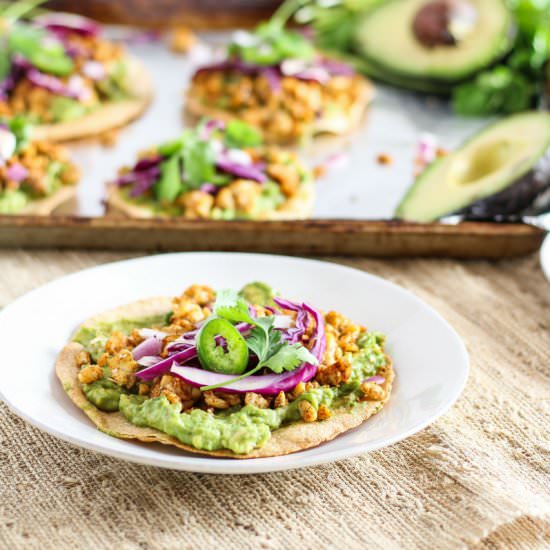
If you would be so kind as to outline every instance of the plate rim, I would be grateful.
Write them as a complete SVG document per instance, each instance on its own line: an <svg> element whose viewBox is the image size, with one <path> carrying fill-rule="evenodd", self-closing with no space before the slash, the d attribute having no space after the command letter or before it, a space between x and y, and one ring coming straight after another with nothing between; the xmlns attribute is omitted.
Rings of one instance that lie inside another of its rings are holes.
<svg viewBox="0 0 550 550"><path fill-rule="evenodd" d="M541 266L543 273L548 281L550 282L550 232L544 239L540 249L539 256Z"/></svg>
<svg viewBox="0 0 550 550"><path fill-rule="evenodd" d="M16 415L36 428L72 445L102 454L135 463L182 471L217 474L255 474L289 470L329 463L338 460L354 457L392 445L417 433L432 423L448 411L456 402L464 390L470 373L470 361L466 345L460 335L448 321L432 306L417 296L411 291L383 277L364 270L330 261L284 255L240 252L198 251L196 252L175 252L141 256L103 263L60 276L19 296L0 311L0 320L10 314L11 310L24 298L27 299L64 280L78 277L84 272L89 273L98 270L107 270L115 266L148 261L157 261L161 258L169 257L210 256L216 255L237 257L244 256L251 260L255 258L269 258L308 264L328 266L332 269L359 274L406 295L416 303L425 308L443 324L456 341L460 354L459 360L464 368L450 398L428 417L403 432L378 443L367 443L320 453L311 456L303 455L308 449L283 456L240 460L201 456L185 455L185 461L181 461L181 457L166 456L162 459L142 455L133 451L130 446L128 451L113 449L100 443L95 443L73 436L46 424L28 414L13 403L4 395L0 384L0 400ZM118 440L132 445L132 441ZM256 466L246 467L252 463ZM361 425L354 429L361 429Z"/></svg>

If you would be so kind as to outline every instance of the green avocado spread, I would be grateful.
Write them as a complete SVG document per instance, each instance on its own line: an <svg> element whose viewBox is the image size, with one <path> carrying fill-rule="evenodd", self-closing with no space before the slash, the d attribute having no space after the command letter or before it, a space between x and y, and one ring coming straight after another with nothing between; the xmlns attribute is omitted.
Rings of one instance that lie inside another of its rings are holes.
<svg viewBox="0 0 550 550"><path fill-rule="evenodd" d="M176 438L185 444L209 451L228 449L238 454L250 453L255 447L261 447L270 437L271 431L301 418L298 407L301 400L308 400L317 410L321 404L331 408L364 406L356 399L360 393L360 384L363 379L376 373L376 369L386 364L386 358L383 351L384 337L377 333L367 333L358 340L360 351L352 356L352 375L348 382L337 387L318 387L305 392L286 406L275 409L261 409L252 405L224 410L213 413L198 409L182 413L178 404L171 404L164 395L152 399L130 393L108 379L110 372L105 368L105 377L90 384L83 384L82 389L88 400L99 409L110 412L119 410L129 422L137 426L155 428ZM101 353L107 337L115 330L128 333L134 328L162 325L164 316L133 320L125 319L110 323L99 323L82 327L78 330L73 339L83 345L94 357Z"/></svg>
<svg viewBox="0 0 550 550"><path fill-rule="evenodd" d="M93 360L97 361L98 357L103 353L106 341L113 332L117 331L128 334L135 328L144 328L163 325L167 314L165 314L137 319L122 319L111 322L98 322L93 324L81 326L73 336L72 340L82 345L90 354Z"/></svg>
<svg viewBox="0 0 550 550"><path fill-rule="evenodd" d="M20 212L24 208L28 201L28 197L23 191L19 190L8 190L0 192L0 214L14 214Z"/></svg>
<svg viewBox="0 0 550 550"><path fill-rule="evenodd" d="M123 388L107 378L104 378L90 384L83 384L82 389L87 399L99 409L110 412L119 410L119 401L121 396L125 393Z"/></svg>

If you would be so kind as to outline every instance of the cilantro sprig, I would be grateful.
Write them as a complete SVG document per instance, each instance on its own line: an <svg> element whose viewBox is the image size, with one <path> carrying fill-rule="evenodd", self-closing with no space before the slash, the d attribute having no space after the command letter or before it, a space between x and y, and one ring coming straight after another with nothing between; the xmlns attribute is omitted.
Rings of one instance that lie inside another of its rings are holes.
<svg viewBox="0 0 550 550"><path fill-rule="evenodd" d="M267 316L258 318L251 315L248 302L234 290L224 289L217 293L214 309L214 315L234 323L247 323L253 326L250 336L246 340L249 350L257 356L259 362L254 368L239 376L234 378L227 382L201 387L203 391L215 389L243 379L266 367L276 374L280 374L285 371L292 371L304 362L318 364L317 358L311 354L309 350L299 343L290 344L282 339L281 331L274 329L275 316Z"/></svg>
<svg viewBox="0 0 550 550"><path fill-rule="evenodd" d="M315 49L311 42L298 32L285 28L287 22L297 9L304 5L304 0L291 0L282 3L269 20L259 25L250 33L240 32L241 36L247 36L244 41L233 41L229 47L229 55L238 58L247 63L264 66L276 65L287 59L302 59L306 61L312 60L315 55Z"/></svg>

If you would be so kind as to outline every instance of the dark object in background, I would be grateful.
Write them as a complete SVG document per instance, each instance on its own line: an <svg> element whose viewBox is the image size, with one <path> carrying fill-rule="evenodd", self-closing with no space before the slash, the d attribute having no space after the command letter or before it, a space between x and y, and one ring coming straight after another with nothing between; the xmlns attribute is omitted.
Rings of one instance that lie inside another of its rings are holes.
<svg viewBox="0 0 550 550"><path fill-rule="evenodd" d="M45 7L57 10L79 13L103 22L127 24L151 27L158 27L183 25L194 28L226 28L238 26L252 26L260 20L269 17L273 11L281 2L276 0L115 0L88 0L84 2L80 0L52 0L46 3Z"/></svg>

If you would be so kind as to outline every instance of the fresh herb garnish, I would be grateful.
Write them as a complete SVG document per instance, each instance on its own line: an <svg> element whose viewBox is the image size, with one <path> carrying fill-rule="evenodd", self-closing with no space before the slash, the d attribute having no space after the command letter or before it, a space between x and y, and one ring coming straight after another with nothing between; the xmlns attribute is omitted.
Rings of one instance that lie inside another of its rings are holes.
<svg viewBox="0 0 550 550"><path fill-rule="evenodd" d="M276 65L287 59L296 59L311 60L315 55L315 50L311 42L298 32L284 28L286 23L296 10L303 2L302 0L283 3L268 21L259 25L251 32L241 32L236 35L240 38L234 40L229 47L229 57L236 57L247 63L265 66Z"/></svg>
<svg viewBox="0 0 550 550"><path fill-rule="evenodd" d="M47 73L59 76L65 76L74 70L74 62L66 53L63 44L45 30L23 22L19 22L20 18L28 14L45 0L32 0L25 2L21 1L10 4L0 12L0 20L5 28L2 42L0 46L0 79L6 78L11 68L11 60L14 55L18 55L29 61L36 68Z"/></svg>
<svg viewBox="0 0 550 550"><path fill-rule="evenodd" d="M32 126L27 119L23 115L18 115L9 119L4 119L0 118L0 124L4 124L15 137L16 139L16 143L15 152L17 153L26 147L32 135Z"/></svg>
<svg viewBox="0 0 550 550"><path fill-rule="evenodd" d="M506 114L518 112L531 108L541 94L544 83L544 66L550 57L550 0L510 0L509 4L514 14L518 27L518 31L513 51L503 63L491 69L482 72L473 80L456 87L453 92L452 103L454 111L460 115L471 116L489 115L502 113Z"/></svg>
<svg viewBox="0 0 550 550"><path fill-rule="evenodd" d="M267 368L277 374L287 371L292 371L304 362L318 364L317 359L300 343L290 344L282 340L280 331L274 328L274 316L254 317L250 314L248 302L236 292L230 289L218 291L216 298L216 302L214 306L214 315L234 323L246 322L253 326L250 336L246 340L247 347L258 357L258 363L254 368L231 380L214 385L202 387L201 390L206 391L230 384L254 374L263 368Z"/></svg>
<svg viewBox="0 0 550 550"><path fill-rule="evenodd" d="M262 141L262 136L255 128L239 120L233 119L227 123L224 136L225 144L229 147L234 148L255 147L261 145Z"/></svg>

